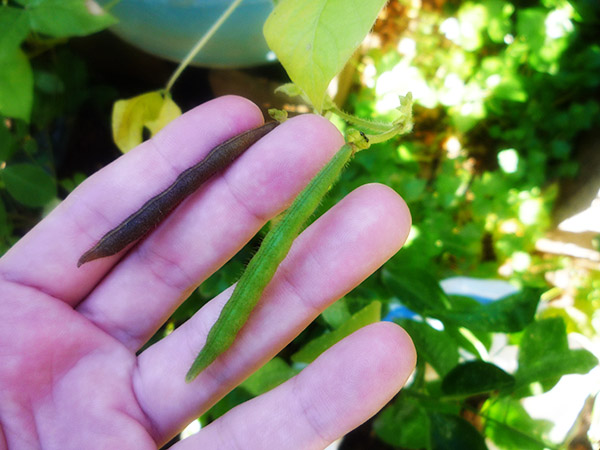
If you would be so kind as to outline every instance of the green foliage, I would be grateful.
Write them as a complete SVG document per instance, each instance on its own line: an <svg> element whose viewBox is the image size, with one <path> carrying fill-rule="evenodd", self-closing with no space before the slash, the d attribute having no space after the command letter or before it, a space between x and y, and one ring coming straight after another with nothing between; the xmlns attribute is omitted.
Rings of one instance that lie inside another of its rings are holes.
<svg viewBox="0 0 600 450"><path fill-rule="evenodd" d="M409 320L397 321L410 335L415 346L420 363L427 363L431 365L440 377L444 376L458 364L459 360L459 347L455 339L446 330L437 330L426 323Z"/></svg>
<svg viewBox="0 0 600 450"><path fill-rule="evenodd" d="M500 449L507 450L519 449L522 450L544 450L549 447L543 440L543 436L550 431L552 424L543 420L536 420L531 418L525 409L518 401L510 397L500 397L487 402L483 409L485 421L485 433Z"/></svg>
<svg viewBox="0 0 600 450"><path fill-rule="evenodd" d="M445 326L443 330L436 330L427 323L405 319L397 321L411 336L417 349L418 367L416 379L376 420L374 428L379 438L390 444L403 448L485 448L481 435L467 422L457 417L451 406L458 400L464 408L471 408L472 401L484 395L489 399L491 413L484 408L479 414L486 418L491 435L508 448L508 443L523 443L524 448L543 448L547 425L532 420L514 399L510 405L503 398L513 398L532 394L527 390L531 384L542 386L544 390L549 389L566 373L586 373L598 364L597 358L584 349L568 349L565 325L561 318L535 320L534 315L541 293L539 289L525 288L520 292L488 304L483 304L458 297L445 297L445 301L421 302L420 314L441 319ZM491 363L476 358L465 361L459 359L459 349L479 356L472 343L482 346L473 333L495 331L505 333L521 332L517 371L511 374ZM393 283L389 272L384 276L388 287L402 302L407 297L411 306L419 303L419 293L426 277L416 271L406 272L402 269L397 272L397 278L411 274L405 283ZM441 289L433 280L434 285L422 290L421 296L439 298ZM440 379L426 382L422 376L425 365L430 365L437 373ZM498 413L500 406L513 412L502 416ZM526 423L538 424L529 434ZM412 280L416 281L412 291L405 288ZM407 421L407 429L402 428Z"/></svg>
<svg viewBox="0 0 600 450"><path fill-rule="evenodd" d="M381 318L381 303L374 301L352 316L335 330L329 333L324 334L309 342L300 350L291 356L292 361L298 363L310 363L326 350L337 342L359 329L371 323L378 322Z"/></svg>
<svg viewBox="0 0 600 450"><path fill-rule="evenodd" d="M572 350L568 348L566 329L564 321L560 318L551 318L538 321L531 324L525 329L519 348L519 366L515 375L519 386L526 386L532 383L539 383L545 391L551 389L560 379L564 375L570 373L587 373L598 364L597 358L587 350L581 349Z"/></svg>
<svg viewBox="0 0 600 450"><path fill-rule="evenodd" d="M459 450L463 449L476 450L486 450L487 446L481 434L467 421L455 415L434 413L430 415L432 423L432 450Z"/></svg>
<svg viewBox="0 0 600 450"><path fill-rule="evenodd" d="M530 394L529 385L541 386L545 390L549 389L566 373L586 373L598 364L597 359L586 350L568 348L564 321L560 318L534 320L534 315L541 293L539 289L525 288L521 292L489 304L482 304L457 297L446 298L444 302L422 300L419 312L443 320L445 330L436 330L426 323L406 319L398 321L413 338L419 359L416 379L394 402L379 415L373 427L380 439L399 448L485 448L481 435L468 423L456 416L458 411L452 412L452 404L459 400L463 408L471 408L471 402L483 394L488 398L488 405L479 412L486 421L485 435L492 438L501 448L548 448L545 439L549 424L531 419L515 398ZM520 332L518 370L511 374L488 362L477 359L459 362L459 347L476 355L466 343L464 329L474 331L496 331L504 333ZM410 299L406 304L418 305L421 287L427 285L421 280L430 279L416 271L406 272L402 269L396 273L396 277L407 277L405 283L394 283L389 271L383 271L388 289L397 288L399 300ZM439 375L439 381L425 382L421 375L425 364L431 365ZM434 285L422 290L421 296L442 297L434 280ZM414 290L404 288L414 280Z"/></svg>
<svg viewBox="0 0 600 450"><path fill-rule="evenodd" d="M443 379L441 387L444 394L451 396L468 396L496 391L505 391L514 388L515 378L493 364L478 360L474 360L456 365Z"/></svg>
<svg viewBox="0 0 600 450"><path fill-rule="evenodd" d="M3 69L0 73L0 115L29 121L33 102L33 76L28 57L21 49L21 45L29 34L46 38L63 38L87 35L107 27L116 22L114 18L97 7L93 8L94 3L83 0L15 0L14 5L4 2L0 7L0 28L3 32L0 36L0 65Z"/></svg>
<svg viewBox="0 0 600 450"><path fill-rule="evenodd" d="M88 82L86 69L81 60L69 52L57 47L69 37L86 35L100 30L115 22L113 18L103 11L94 9L94 3L83 0L15 0L0 2L0 254L4 253L22 234L38 220L43 208L53 204L58 194L58 187L70 192L82 178L77 174L69 180L57 180L54 166L56 137L62 135L53 127L76 114L81 104L95 95Z"/></svg>
<svg viewBox="0 0 600 450"><path fill-rule="evenodd" d="M426 410L418 400L406 395L401 394L394 403L383 410L378 416L374 423L373 427L378 437L388 444L396 447L421 449L422 448L431 448L431 420Z"/></svg>
<svg viewBox="0 0 600 450"><path fill-rule="evenodd" d="M20 119L28 120L30 116L33 100L33 74L28 60L26 56L18 47L11 51L4 51L0 50L0 65L3 69L0 73L0 113Z"/></svg>
<svg viewBox="0 0 600 450"><path fill-rule="evenodd" d="M0 8L0 46L0 86L0 114L23 119L30 117L32 102L33 76L27 57L19 47L29 32L27 18L23 10L5 6Z"/></svg>
<svg viewBox="0 0 600 450"><path fill-rule="evenodd" d="M233 408L238 405L253 398L253 395L248 392L247 390L240 386L236 388L220 400L205 414L200 419L202 424L204 425L219 418Z"/></svg>
<svg viewBox="0 0 600 450"><path fill-rule="evenodd" d="M510 333L519 331L532 321L540 298L541 291L537 289L525 288L521 291L508 297L490 303L478 304L473 303L460 305L459 307L449 311L439 311L431 312L430 315L448 324L466 327L473 331Z"/></svg>
<svg viewBox="0 0 600 450"><path fill-rule="evenodd" d="M234 389L210 409L206 414L201 417L201 422L205 424L215 420L236 406L254 397L262 394L274 388L296 375L299 371L292 368L282 359L276 357L254 373L240 385Z"/></svg>
<svg viewBox="0 0 600 450"><path fill-rule="evenodd" d="M7 190L16 200L25 205L33 207L39 207L44 205L54 198L56 194L56 186L54 178L49 175L41 167L30 164L14 164L6 167L0 174Z"/></svg>
<svg viewBox="0 0 600 450"><path fill-rule="evenodd" d="M586 15L575 16L568 3L523 6L513 1L492 1L462 2L441 11L418 10L412 29L397 38L399 51L372 49L359 65L359 76L369 84L352 93L347 109L363 117L374 120L395 104L392 96L411 90L415 99L415 134L399 142L380 145L377 152L359 154L336 188L332 203L362 183L377 181L391 186L406 199L413 217L413 229L404 249L367 282L372 297L391 307L401 303L422 317L396 320L409 332L417 349L418 363L413 382L377 417L373 428L380 439L398 448L484 448L483 435L501 449L539 449L553 447L547 442L551 424L531 418L518 399L550 389L566 373L586 373L598 363L589 351L567 347L567 330L598 336L592 320L599 305L597 275L582 279L573 314L560 307L549 308L540 295L548 286L543 274L561 267L564 262L535 254L535 243L550 224L550 212L557 191L555 181L575 175L577 167L572 158L576 136L599 125L599 102L589 94L600 86L600 39L591 30L597 23L598 9L587 2L571 2L576 10L586 10ZM444 294L437 281L453 274L497 279L499 272L522 289L515 295L487 304ZM503 333L519 346L517 370L508 372L490 363L488 353L492 333ZM476 424L482 419L485 427L473 427L460 416ZM348 294L347 303L364 290ZM459 436L475 441L458 443ZM403 39L416 47L403 46Z"/></svg>
<svg viewBox="0 0 600 450"><path fill-rule="evenodd" d="M328 326L335 329L340 327L340 326L351 318L351 314L349 310L348 305L344 298L342 298L331 305L321 314L321 318L325 321Z"/></svg>
<svg viewBox="0 0 600 450"><path fill-rule="evenodd" d="M62 38L74 36L85 36L101 30L117 22L112 16L93 3L82 0L14 0L23 7L22 11L25 16L31 31L51 37Z"/></svg>

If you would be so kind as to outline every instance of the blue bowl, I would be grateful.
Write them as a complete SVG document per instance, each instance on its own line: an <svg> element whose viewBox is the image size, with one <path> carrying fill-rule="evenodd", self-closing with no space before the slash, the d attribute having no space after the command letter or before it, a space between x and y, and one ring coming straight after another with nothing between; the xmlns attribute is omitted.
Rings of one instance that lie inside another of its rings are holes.
<svg viewBox="0 0 600 450"><path fill-rule="evenodd" d="M119 23L110 29L125 41L151 54L177 62L181 61L210 27L221 15L233 0L122 0L112 8L111 13L119 19ZM262 34L263 24L273 8L273 0L244 0L194 59L193 65L212 67L247 67L266 63L276 58L269 49ZM103 6L111 0L98 0Z"/></svg>

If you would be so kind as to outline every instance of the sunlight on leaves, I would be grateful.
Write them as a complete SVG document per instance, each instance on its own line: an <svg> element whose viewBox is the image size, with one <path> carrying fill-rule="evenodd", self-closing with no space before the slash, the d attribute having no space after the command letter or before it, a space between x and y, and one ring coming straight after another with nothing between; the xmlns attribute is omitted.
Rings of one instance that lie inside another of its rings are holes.
<svg viewBox="0 0 600 450"><path fill-rule="evenodd" d="M499 448L509 450L515 449L526 450L543 450L549 447L543 442L547 435L548 431L552 428L552 424L544 420L538 420L531 418L522 405L515 399L511 397L505 397L492 399L484 406L485 418L485 432L494 442Z"/></svg>
<svg viewBox="0 0 600 450"><path fill-rule="evenodd" d="M275 53L293 82L302 89L318 112L322 110L326 90L331 80L342 68L368 32L386 0L308 0L301 2L294 0L282 0L277 5L265 23L264 34L269 46Z"/></svg>
<svg viewBox="0 0 600 450"><path fill-rule="evenodd" d="M523 387L535 382L540 384L545 391L552 388L563 375L571 373L586 373L598 364L597 358L587 350L581 349L569 349L567 339L565 322L559 317L555 317L537 321L529 325L525 330L520 344L518 361L519 365L516 377L518 386Z"/></svg>
<svg viewBox="0 0 600 450"><path fill-rule="evenodd" d="M517 171L519 160L519 156L517 150L511 148L502 150L498 153L497 157L500 168L506 173L514 173Z"/></svg>
<svg viewBox="0 0 600 450"><path fill-rule="evenodd" d="M532 321L540 298L541 290L533 288L524 288L522 291L487 304L460 305L460 307L450 311L444 310L432 312L432 316L458 326L465 326L474 331L492 331L508 333L520 331Z"/></svg>

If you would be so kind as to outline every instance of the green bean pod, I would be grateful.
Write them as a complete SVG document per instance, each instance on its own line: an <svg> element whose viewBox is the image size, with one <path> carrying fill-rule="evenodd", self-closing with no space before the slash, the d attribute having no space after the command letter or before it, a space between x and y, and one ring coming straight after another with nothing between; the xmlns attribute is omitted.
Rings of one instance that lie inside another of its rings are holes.
<svg viewBox="0 0 600 450"><path fill-rule="evenodd" d="M337 179L345 165L354 153L355 149L352 144L345 144L311 181L308 185L297 197L284 216L266 235L259 249L250 262L238 282L230 298L222 310L219 317L210 330L205 344L193 363L186 376L186 381L190 382L203 370L231 346L237 334L247 320L251 312L261 297L264 290L274 275L279 265L288 253L294 240L331 186Z"/></svg>

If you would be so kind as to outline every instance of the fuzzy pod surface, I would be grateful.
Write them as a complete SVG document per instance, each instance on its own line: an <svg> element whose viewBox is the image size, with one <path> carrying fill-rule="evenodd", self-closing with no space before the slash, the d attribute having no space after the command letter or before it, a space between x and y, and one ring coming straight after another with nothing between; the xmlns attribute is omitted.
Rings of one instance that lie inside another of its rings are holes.
<svg viewBox="0 0 600 450"><path fill-rule="evenodd" d="M273 277L279 265L288 253L294 240L330 188L337 180L342 170L354 153L354 147L346 143L310 182L307 186L296 198L283 217L267 234L262 242L258 251L250 261L215 323L209 331L206 342L193 363L186 376L186 381L190 382L194 379L220 355L229 348L260 298L264 290Z"/></svg>

